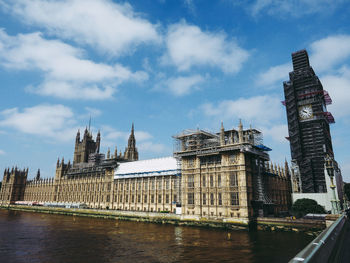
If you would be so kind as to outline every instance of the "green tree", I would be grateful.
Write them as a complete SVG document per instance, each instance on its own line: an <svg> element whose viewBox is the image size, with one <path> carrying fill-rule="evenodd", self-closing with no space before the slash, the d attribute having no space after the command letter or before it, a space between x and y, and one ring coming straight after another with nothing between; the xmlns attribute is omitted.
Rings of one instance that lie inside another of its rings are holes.
<svg viewBox="0 0 350 263"><path fill-rule="evenodd" d="M350 200L350 183L345 183L344 187L344 191L346 195L348 200Z"/></svg>
<svg viewBox="0 0 350 263"><path fill-rule="evenodd" d="M299 199L295 201L292 207L292 213L297 217L302 217L307 214L309 213L318 214L322 214L326 213L325 209L314 200L306 198L302 198L304 199Z"/></svg>

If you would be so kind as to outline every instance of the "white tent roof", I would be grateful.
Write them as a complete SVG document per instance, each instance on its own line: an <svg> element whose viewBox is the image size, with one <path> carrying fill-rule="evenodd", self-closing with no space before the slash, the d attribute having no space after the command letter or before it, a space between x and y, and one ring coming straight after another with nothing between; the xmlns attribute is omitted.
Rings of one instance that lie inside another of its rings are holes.
<svg viewBox="0 0 350 263"><path fill-rule="evenodd" d="M115 179L122 178L152 176L167 175L180 173L180 169L177 165L177 160L173 157L165 157L163 158L151 159L131 162L121 163L118 167L115 172Z"/></svg>

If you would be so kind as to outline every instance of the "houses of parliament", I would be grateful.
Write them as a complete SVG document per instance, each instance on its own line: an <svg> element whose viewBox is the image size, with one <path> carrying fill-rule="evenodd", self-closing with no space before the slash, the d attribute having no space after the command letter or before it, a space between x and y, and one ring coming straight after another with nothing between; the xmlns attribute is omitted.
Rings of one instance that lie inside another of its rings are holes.
<svg viewBox="0 0 350 263"><path fill-rule="evenodd" d="M73 163L58 159L54 178L42 179L39 172L34 180L27 180L28 170L5 169L0 194L0 204L11 204L21 201L44 203L82 203L92 209L108 209L132 211L163 212L182 214L182 216L199 219L203 218L230 219L247 224L253 217L269 214L277 214L290 209L292 182L287 163L282 167L270 163L268 152L270 149L263 145L261 132L255 129L243 129L241 122L237 129L224 130L223 123L219 132L213 133L202 130L187 130L173 137L176 147L173 157L168 157L139 161L133 124L124 154L115 150L113 155L108 149L107 155L100 153L101 136L99 131L94 141L91 131L85 129L82 139L79 130L76 136Z"/></svg>

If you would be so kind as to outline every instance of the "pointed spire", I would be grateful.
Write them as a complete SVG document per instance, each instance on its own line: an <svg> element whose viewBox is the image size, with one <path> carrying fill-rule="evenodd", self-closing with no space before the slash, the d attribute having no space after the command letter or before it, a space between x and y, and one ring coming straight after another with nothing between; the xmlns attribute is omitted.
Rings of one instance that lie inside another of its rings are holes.
<svg viewBox="0 0 350 263"><path fill-rule="evenodd" d="M36 177L36 180L40 180L40 169L38 169Z"/></svg>
<svg viewBox="0 0 350 263"><path fill-rule="evenodd" d="M285 160L285 174L287 178L290 178L291 176L289 167L286 157Z"/></svg>
<svg viewBox="0 0 350 263"><path fill-rule="evenodd" d="M128 144L125 150L124 154L124 158L130 161L133 161L138 160L138 154L136 146L136 140L134 134L134 123L132 123L132 126L131 133L128 140Z"/></svg>
<svg viewBox="0 0 350 263"><path fill-rule="evenodd" d="M220 145L225 145L225 136L224 131L225 133L224 129L223 122L221 122L220 138Z"/></svg>
<svg viewBox="0 0 350 263"><path fill-rule="evenodd" d="M239 142L240 143L244 142L243 133L243 126L240 118L239 120L238 132Z"/></svg>
<svg viewBox="0 0 350 263"><path fill-rule="evenodd" d="M100 151L100 139L101 141L100 136L100 131L99 129L97 134L96 141L96 153L99 153Z"/></svg>
<svg viewBox="0 0 350 263"><path fill-rule="evenodd" d="M108 148L107 155L107 159L110 159L110 148Z"/></svg>
<svg viewBox="0 0 350 263"><path fill-rule="evenodd" d="M116 145L114 153L114 158L117 159L118 158L118 154L117 147Z"/></svg>
<svg viewBox="0 0 350 263"><path fill-rule="evenodd" d="M90 114L89 123L89 129L88 130L90 134L91 122L91 116Z"/></svg>
<svg viewBox="0 0 350 263"><path fill-rule="evenodd" d="M56 168L59 167L60 159L58 157L57 161Z"/></svg>
<svg viewBox="0 0 350 263"><path fill-rule="evenodd" d="M76 142L80 142L80 130L79 128L76 136Z"/></svg>
<svg viewBox="0 0 350 263"><path fill-rule="evenodd" d="M278 170L278 174L281 178L282 175L281 168L279 164L278 163L278 168L277 168Z"/></svg>
<svg viewBox="0 0 350 263"><path fill-rule="evenodd" d="M270 165L270 172L273 173L274 173L273 168L273 164L271 160Z"/></svg>
<svg viewBox="0 0 350 263"><path fill-rule="evenodd" d="M132 122L132 125L131 134L134 135L134 122Z"/></svg>

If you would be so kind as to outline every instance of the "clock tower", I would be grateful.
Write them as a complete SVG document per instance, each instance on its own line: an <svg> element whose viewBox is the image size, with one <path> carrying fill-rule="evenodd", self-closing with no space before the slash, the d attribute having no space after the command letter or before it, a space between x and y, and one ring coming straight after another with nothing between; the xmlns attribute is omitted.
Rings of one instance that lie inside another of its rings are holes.
<svg viewBox="0 0 350 263"><path fill-rule="evenodd" d="M334 119L331 113L327 111L326 106L332 102L327 92L323 88L322 84L309 63L309 59L306 49L293 53L292 52L293 71L289 73L290 80L283 83L285 99L283 103L286 107L290 144L292 161L299 166L301 182L301 189L303 193L327 193L324 168L325 158L327 154L334 158L329 124L334 123Z"/></svg>

